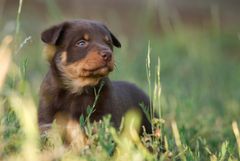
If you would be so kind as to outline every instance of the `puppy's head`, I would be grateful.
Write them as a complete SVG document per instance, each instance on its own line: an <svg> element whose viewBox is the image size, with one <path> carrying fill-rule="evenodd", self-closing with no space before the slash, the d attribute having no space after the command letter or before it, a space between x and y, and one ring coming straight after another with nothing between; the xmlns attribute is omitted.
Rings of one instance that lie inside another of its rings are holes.
<svg viewBox="0 0 240 161"><path fill-rule="evenodd" d="M85 20L78 20L74 21L64 22L58 25L51 27L43 32L41 36L42 41L47 44L47 50L52 49L48 53L48 58L50 62L55 64L60 74L61 79L65 87L69 89L73 93L80 92L86 86L92 86L97 85L100 80L107 75L113 70L114 66L113 51L113 47L121 47L121 45L117 38L111 33L109 29L100 22Z"/></svg>

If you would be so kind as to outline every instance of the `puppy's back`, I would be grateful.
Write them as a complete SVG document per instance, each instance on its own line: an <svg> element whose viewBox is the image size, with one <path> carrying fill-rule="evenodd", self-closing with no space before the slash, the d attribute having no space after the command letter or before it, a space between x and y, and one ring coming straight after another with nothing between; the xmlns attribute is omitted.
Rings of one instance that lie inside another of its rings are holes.
<svg viewBox="0 0 240 161"><path fill-rule="evenodd" d="M127 108L123 110L129 110L130 107L138 109L138 111L140 111L142 119L142 125L144 125L146 129L146 130L149 134L151 131L151 124L148 120L146 116L146 114L144 114L142 108L140 104L143 104L146 108L150 108L150 101L148 96L140 89L135 85L131 83L123 81L113 81L112 84L114 91L115 96L118 98L118 102L120 102L121 106L121 108Z"/></svg>
<svg viewBox="0 0 240 161"><path fill-rule="evenodd" d="M148 96L140 89L134 84L128 82L122 81L113 81L112 83L114 90L119 98L129 102L129 103L133 103L135 105L142 102L143 103L147 106L150 106L150 102Z"/></svg>

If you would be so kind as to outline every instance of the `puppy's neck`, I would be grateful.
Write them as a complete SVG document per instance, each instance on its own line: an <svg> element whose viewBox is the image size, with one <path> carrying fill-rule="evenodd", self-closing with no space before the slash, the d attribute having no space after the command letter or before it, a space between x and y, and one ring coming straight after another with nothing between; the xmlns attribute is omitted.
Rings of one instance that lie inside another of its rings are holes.
<svg viewBox="0 0 240 161"><path fill-rule="evenodd" d="M73 91L71 91L73 90L65 85L61 77L61 75L58 70L55 64L53 63L51 63L50 71L51 75L51 79L53 80L54 86L56 86L59 90L63 90L70 94L79 95L85 94L90 95L95 94L96 91L101 90L106 87L109 86L110 82L109 78L108 77L104 77L99 80L98 84L97 84L93 86L87 86L79 87L77 90Z"/></svg>
<svg viewBox="0 0 240 161"><path fill-rule="evenodd" d="M105 77L101 79L97 85L93 86L89 86L83 87L82 93L81 94L93 95L93 94L95 95L102 91L104 89L108 87L110 81L108 77Z"/></svg>

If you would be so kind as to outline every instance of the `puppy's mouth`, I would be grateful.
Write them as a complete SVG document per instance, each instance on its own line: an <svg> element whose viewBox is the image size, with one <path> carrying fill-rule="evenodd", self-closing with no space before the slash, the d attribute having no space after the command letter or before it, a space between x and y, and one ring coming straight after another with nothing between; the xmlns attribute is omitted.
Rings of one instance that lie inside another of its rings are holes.
<svg viewBox="0 0 240 161"><path fill-rule="evenodd" d="M89 68L83 68L81 74L80 73L79 77L88 77L97 78L107 76L112 70L113 72L113 66L106 64L105 65L97 66L99 67Z"/></svg>
<svg viewBox="0 0 240 161"><path fill-rule="evenodd" d="M110 68L106 65L103 65L98 67L92 68L83 68L84 71L91 72L96 72L102 69L106 69Z"/></svg>

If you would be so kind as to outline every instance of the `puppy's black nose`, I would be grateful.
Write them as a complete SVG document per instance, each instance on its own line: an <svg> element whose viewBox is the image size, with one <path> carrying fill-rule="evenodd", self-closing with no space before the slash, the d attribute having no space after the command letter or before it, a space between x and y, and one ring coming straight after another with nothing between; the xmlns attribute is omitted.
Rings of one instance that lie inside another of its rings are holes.
<svg viewBox="0 0 240 161"><path fill-rule="evenodd" d="M108 62L109 61L112 59L112 51L109 49L103 49L105 50L101 50L100 53L100 54L104 60Z"/></svg>

